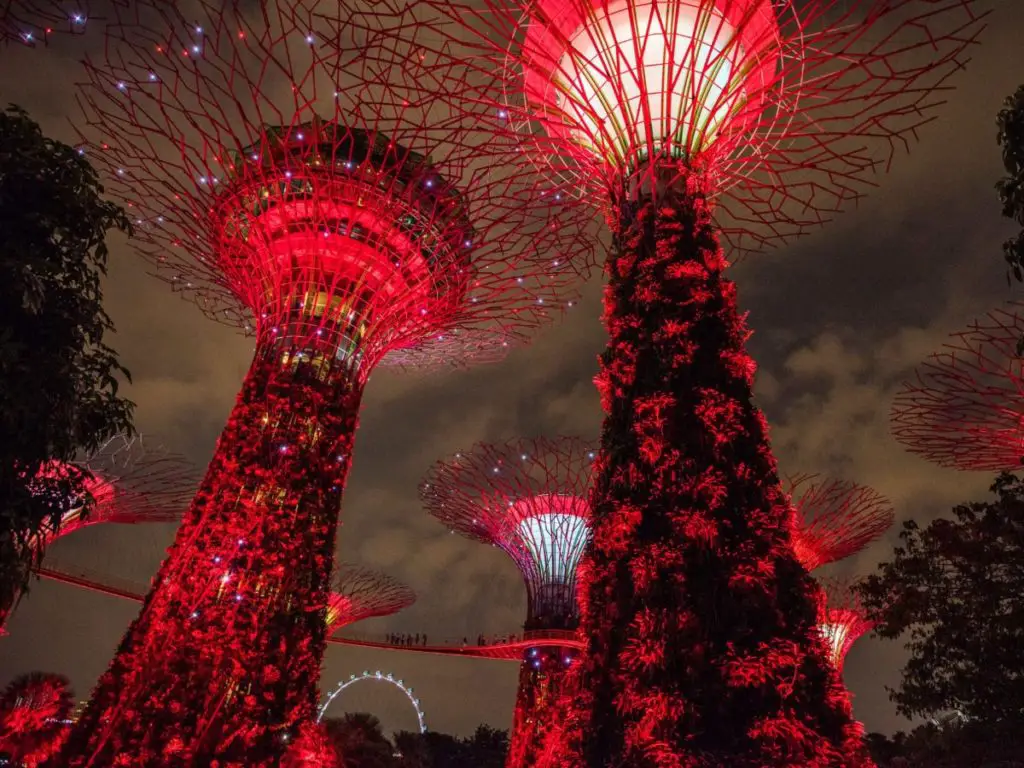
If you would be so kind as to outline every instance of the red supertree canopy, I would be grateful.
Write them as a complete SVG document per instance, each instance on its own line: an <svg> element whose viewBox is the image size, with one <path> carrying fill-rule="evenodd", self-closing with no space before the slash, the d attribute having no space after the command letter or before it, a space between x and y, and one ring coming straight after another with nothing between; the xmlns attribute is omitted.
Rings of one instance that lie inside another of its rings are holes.
<svg viewBox="0 0 1024 768"><path fill-rule="evenodd" d="M389 17L353 13L329 31L307 16L301 0L242 4L194 3L195 18L183 19L176 3L137 3L108 22L104 57L89 62L80 98L85 115L82 148L110 179L108 188L136 217L137 247L171 283L217 320L237 325L257 338L254 360L200 489L138 617L72 735L64 754L67 766L278 765L288 736L314 713L339 507L348 471L363 387L375 365L457 365L499 354L567 307L577 251L591 247L580 232L584 212L545 193L547 186L513 143L487 133L479 115L453 111L440 94L418 87L452 66L426 53L399 59L388 45ZM319 41L340 31L348 39L344 50L324 48Z"/></svg>
<svg viewBox="0 0 1024 768"><path fill-rule="evenodd" d="M892 433L908 450L942 466L964 470L999 471L1020 469L1024 456L1024 400L1020 397L1024 384L1024 360L1017 349L1024 331L1019 302L1011 302L1008 309L995 310L971 324L967 330L953 335L943 347L918 367L914 380L905 383L895 399L892 411Z"/></svg>
<svg viewBox="0 0 1024 768"><path fill-rule="evenodd" d="M572 629L577 621L576 571L590 537L590 513L588 499L596 445L574 438L515 439L502 444L481 443L449 459L435 464L420 486L420 496L428 512L453 531L502 549L516 562L526 584L529 601L525 629Z"/></svg>
<svg viewBox="0 0 1024 768"><path fill-rule="evenodd" d="M714 199L717 230L736 251L759 249L823 223L874 184L874 177L929 119L982 27L982 0L562 0L432 0L429 7L469 33L440 30L453 55L498 75L504 83L494 91L478 88L479 99L493 102L495 119L519 132L537 160L582 194L597 189L597 200L631 198L641 189L666 190L697 169L706 177L706 194Z"/></svg>
<svg viewBox="0 0 1024 768"><path fill-rule="evenodd" d="M333 588L327 604L326 624L329 635L350 624L370 618L391 615L413 604L416 598L415 591L396 579L375 570L352 564L340 563L334 569Z"/></svg>
<svg viewBox="0 0 1024 768"><path fill-rule="evenodd" d="M793 499L794 527L793 541L797 558L808 571L845 558L862 550L885 533L894 522L895 514L891 502L872 488L851 482L808 475L787 478L784 491Z"/></svg>
<svg viewBox="0 0 1024 768"><path fill-rule="evenodd" d="M589 494L596 446L576 438L517 439L501 444L479 443L469 451L436 463L420 486L420 495L429 513L451 529L470 538L499 547L511 557L523 575L528 594L527 635L534 630L574 630L578 625L577 570L590 538ZM533 768L554 714L554 706L575 655L565 647L528 648L522 663L507 768Z"/></svg>
<svg viewBox="0 0 1024 768"><path fill-rule="evenodd" d="M67 678L60 675L35 672L15 678L0 695L0 753L16 765L34 768L50 758L60 747L68 732L68 719L75 703Z"/></svg>
<svg viewBox="0 0 1024 768"><path fill-rule="evenodd" d="M849 650L857 640L874 627L875 623L867 618L866 611L858 594L855 589L856 581L830 578L820 580L826 599L824 614L820 621L820 631L827 640L831 660L836 669L841 673Z"/></svg>
<svg viewBox="0 0 1024 768"><path fill-rule="evenodd" d="M84 485L94 501L87 514L83 517L84 504L79 500L71 500L57 530L47 534L40 545L44 546L54 539L64 536L86 526L101 523L175 522L180 520L194 494L197 480L195 467L184 457L172 453L143 435L118 434L110 438L96 451L74 465L90 474ZM59 474L62 467L55 465L48 468L46 472Z"/></svg>
<svg viewBox="0 0 1024 768"><path fill-rule="evenodd" d="M609 221L613 246L607 258L604 320L610 338L597 379L606 418L594 485L593 545L582 587L581 632L586 641L579 688L566 697L564 745L544 758L556 766L652 765L760 767L771 764L846 765L862 761L860 730L852 721L848 694L824 658L814 620L817 591L790 546L791 512L780 485L763 417L752 401L755 364L745 350L747 331L720 239L737 251L764 248L818 225L863 193L894 154L929 117L982 25L972 0L425 0L415 5L448 19L419 36L472 71L452 88L461 101L491 105L492 121L519 135L524 153L563 182L562 193L594 201Z"/></svg>

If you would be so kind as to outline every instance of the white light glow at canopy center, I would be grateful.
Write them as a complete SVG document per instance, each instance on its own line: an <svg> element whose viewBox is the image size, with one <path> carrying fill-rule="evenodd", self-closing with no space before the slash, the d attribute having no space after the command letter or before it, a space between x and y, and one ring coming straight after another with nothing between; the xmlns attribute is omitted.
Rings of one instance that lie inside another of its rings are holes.
<svg viewBox="0 0 1024 768"><path fill-rule="evenodd" d="M692 155L711 146L724 123L742 110L751 94L762 90L768 70L775 67L764 54L776 51L777 28L771 0L594 0L537 0L548 20L535 19L529 24L523 48L526 99L536 107L562 114L574 142L612 162L629 162L670 145L674 156ZM753 102L747 111L753 116L760 105Z"/></svg>
<svg viewBox="0 0 1024 768"><path fill-rule="evenodd" d="M518 537L536 566L541 584L569 584L574 582L576 570L590 536L590 527L585 500L569 496L543 495L517 502L515 506L523 508L517 519L517 531Z"/></svg>

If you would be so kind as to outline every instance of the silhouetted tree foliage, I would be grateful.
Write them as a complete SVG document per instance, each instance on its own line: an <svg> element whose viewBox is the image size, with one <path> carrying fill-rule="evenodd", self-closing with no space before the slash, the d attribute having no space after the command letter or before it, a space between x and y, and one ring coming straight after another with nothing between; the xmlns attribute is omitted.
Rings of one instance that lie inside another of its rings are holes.
<svg viewBox="0 0 1024 768"><path fill-rule="evenodd" d="M504 768L508 750L508 732L481 725L469 738L458 738L447 734L428 731L423 734L405 731L396 733L392 742L386 738L376 717L363 713L351 713L339 718L327 718L322 723L324 732L329 736L342 756L345 768Z"/></svg>
<svg viewBox="0 0 1024 768"><path fill-rule="evenodd" d="M904 637L910 654L899 687L889 693L901 713L908 716L932 716L955 711L967 717L973 728L988 726L1005 730L1024 726L1024 496L1024 481L1004 472L992 485L995 500L958 505L953 511L953 519L937 519L923 529L912 521L905 522L892 561L881 564L878 574L868 577L860 588L870 616L877 621L876 634L889 639Z"/></svg>
<svg viewBox="0 0 1024 768"><path fill-rule="evenodd" d="M121 431L131 431L132 402L118 396L118 378L129 376L103 338L113 325L102 307L101 277L105 272L108 254L105 238L110 230L130 231L130 223L123 210L102 198L103 190L93 169L76 149L46 137L24 111L14 106L0 112L0 623L25 585L39 549L31 546L32 537L42 529L56 529L70 498L91 501L83 492L81 470L39 474L54 461L71 461L79 452L95 450L106 439Z"/></svg>
<svg viewBox="0 0 1024 768"><path fill-rule="evenodd" d="M1023 768L1024 764L1021 735L1016 728L994 729L988 724L969 722L957 717L951 717L939 722L930 722L913 729L910 733L899 732L890 737L875 733L866 735L865 741L872 758L879 768Z"/></svg>
<svg viewBox="0 0 1024 768"><path fill-rule="evenodd" d="M1024 86L1020 86L1014 95L1006 99L997 119L998 131L997 140L1002 149L1003 164L1007 175L1000 179L996 186L1002 205L1002 215L1015 221L1022 229L1018 234L1004 243L1004 255L1009 271L1019 281L1024 281Z"/></svg>

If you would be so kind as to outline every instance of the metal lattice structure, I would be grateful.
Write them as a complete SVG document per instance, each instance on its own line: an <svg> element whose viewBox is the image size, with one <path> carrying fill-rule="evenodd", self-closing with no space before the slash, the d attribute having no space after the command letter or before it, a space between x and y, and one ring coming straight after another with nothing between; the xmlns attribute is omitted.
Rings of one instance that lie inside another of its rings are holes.
<svg viewBox="0 0 1024 768"><path fill-rule="evenodd" d="M340 563L335 568L333 579L333 589L328 602L326 621L328 634L332 634L346 626L369 618L391 615L413 604L416 598L415 592L403 583L381 572L354 564Z"/></svg>
<svg viewBox="0 0 1024 768"><path fill-rule="evenodd" d="M887 498L870 487L847 481L810 475L789 477L784 485L786 493L791 497L794 514L793 542L797 557L803 566L810 571L845 558L861 551L884 534L893 524L895 517L893 505Z"/></svg>
<svg viewBox="0 0 1024 768"><path fill-rule="evenodd" d="M119 434L110 438L95 452L76 463L78 468L88 471L91 477L84 482L94 502L87 516L82 518L83 506L77 499L70 502L57 530L44 535L38 546L44 547L54 539L67 535L85 526L104 523L178 522L196 491L197 469L183 456L169 452L161 445L140 434L133 435Z"/></svg>
<svg viewBox="0 0 1024 768"><path fill-rule="evenodd" d="M818 580L825 593L826 601L823 618L820 623L820 630L827 642L831 661L836 669L842 672L847 654L855 642L875 626L874 622L867 618L866 612L861 600L855 589L857 581L851 580L830 578Z"/></svg>
<svg viewBox="0 0 1024 768"><path fill-rule="evenodd" d="M628 199L639 189L666 189L696 169L709 178L717 229L736 255L778 244L825 223L875 184L875 177L933 116L952 75L962 68L986 16L984 0L669 0L539 0L435 0L421 4L419 43L440 45L483 75L473 93L494 106L493 121L518 133L539 164L561 180L563 192L604 202ZM441 15L450 25L430 23L433 15ZM500 87L488 90L494 75L502 80Z"/></svg>
<svg viewBox="0 0 1024 768"><path fill-rule="evenodd" d="M447 527L469 538L501 548L515 562L525 581L528 597L527 630L573 628L577 619L576 572L590 535L589 493L595 446L579 439L563 437L513 440L503 444L479 443L470 450L435 464L421 484L419 493L427 511Z"/></svg>
<svg viewBox="0 0 1024 768"><path fill-rule="evenodd" d="M70 3L59 0L7 0L0 9L0 44L11 43L34 46L47 43L53 34L67 33L80 34L84 32L91 15L91 2L87 0L74 0ZM108 0L114 2L125 0Z"/></svg>
<svg viewBox="0 0 1024 768"><path fill-rule="evenodd" d="M905 383L895 397L892 409L892 431L897 440L910 451L944 467L991 472L1020 469L1024 456L1024 362L1018 350L1024 329L1020 303L1011 302L1007 308L994 310L970 325L967 330L952 335L942 348L917 368L915 378Z"/></svg>
<svg viewBox="0 0 1024 768"><path fill-rule="evenodd" d="M106 765L116 757L137 767L164 765L168 749L185 762L277 766L283 749L276 735L312 717L326 628L309 622L328 601L338 513L349 467L363 388L376 364L417 368L459 365L499 356L567 308L576 279L570 264L592 246L580 230L588 218L582 209L544 197L545 182L513 142L489 134L478 113L453 110L444 96L420 85L454 65L425 54L402 60L385 42L391 19L386 9L331 6L344 14L344 49L324 47L320 40L340 32L312 18L304 0L223 4L204 0L185 6L155 0L112 11L103 56L89 61L80 95L82 148L108 179L106 190L128 207L136 221L136 248L176 290L192 298L207 315L256 336L255 357L202 484L144 606L66 747L68 766Z"/></svg>

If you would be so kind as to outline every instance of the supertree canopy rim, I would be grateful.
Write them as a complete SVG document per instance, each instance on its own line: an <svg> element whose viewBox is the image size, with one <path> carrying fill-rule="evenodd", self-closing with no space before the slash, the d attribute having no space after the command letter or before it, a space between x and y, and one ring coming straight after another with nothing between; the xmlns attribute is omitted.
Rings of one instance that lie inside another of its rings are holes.
<svg viewBox="0 0 1024 768"><path fill-rule="evenodd" d="M139 615L97 687L61 758L71 768L130 765L134 768L223 764L275 767L296 727L314 713L340 504L349 469L363 388L375 364L392 360L402 366L465 362L464 355L492 355L560 313L567 303L577 248L593 247L578 227L590 218L581 207L543 195L547 186L513 142L490 135L472 113L454 112L443 98L419 88L449 65L429 53L401 57L388 45L388 8L331 4L345 21L328 30L311 17L303 0L223 4L198 0L187 22L180 4L138 2L108 23L104 55L88 62L80 99L85 115L82 147L110 180L108 189L134 212L139 249L176 288L191 295L213 318L238 324L257 336L254 359L204 479ZM319 43L327 34L345 36L345 46L329 48Z"/></svg>
<svg viewBox="0 0 1024 768"><path fill-rule="evenodd" d="M56 530L42 534L39 544L44 547L53 540L90 525L105 523L179 522L194 495L198 479L197 470L191 462L181 455L170 452L150 435L119 433L109 438L95 451L70 465L86 474L84 484L89 503L80 497L71 498ZM48 476L59 476L67 472L68 466L55 463L44 468L43 473Z"/></svg>
<svg viewBox="0 0 1024 768"><path fill-rule="evenodd" d="M875 177L931 118L953 74L962 68L987 15L985 0L502 0L427 0L420 4L448 21L454 29L437 33L453 56L499 74L503 87L497 92L475 89L479 99L493 103L494 119L520 135L526 153L564 182L564 189L599 203L613 218L620 202L685 186L693 171L707 177L718 229L735 255L772 247L826 222L875 184Z"/></svg>
<svg viewBox="0 0 1024 768"><path fill-rule="evenodd" d="M332 634L346 626L368 618L391 615L412 605L416 599L416 594L411 588L396 579L378 571L358 565L341 563L336 566L332 579L333 585L327 606L326 621L328 634Z"/></svg>
<svg viewBox="0 0 1024 768"><path fill-rule="evenodd" d="M784 483L784 491L792 498L793 520L793 544L798 561L809 571L843 559L864 550L868 545L882 536L892 525L895 519L894 507L889 499L870 487L847 481L810 475L789 476Z"/></svg>
<svg viewBox="0 0 1024 768"><path fill-rule="evenodd" d="M1024 361L1019 352L1019 343L1024 334L1021 302L1009 302L1006 308L993 310L971 324L966 330L953 334L940 350L917 367L914 379L904 383L894 400L891 415L892 434L907 450L943 467L990 472L1019 470L1024 462L1024 401L1020 398L1024 384Z"/></svg>
<svg viewBox="0 0 1024 768"><path fill-rule="evenodd" d="M502 444L479 443L469 450L434 464L420 487L420 496L428 512L453 531L503 550L517 564L527 588L528 606L525 630L574 629L578 624L577 571L590 537L589 480L597 446L580 439L562 437L512 440Z"/></svg>
<svg viewBox="0 0 1024 768"><path fill-rule="evenodd" d="M819 626L820 631L826 640L832 664L841 673L849 650L858 639L873 629L876 624L867 617L866 611L856 590L857 580L830 578L819 580L826 597Z"/></svg>

